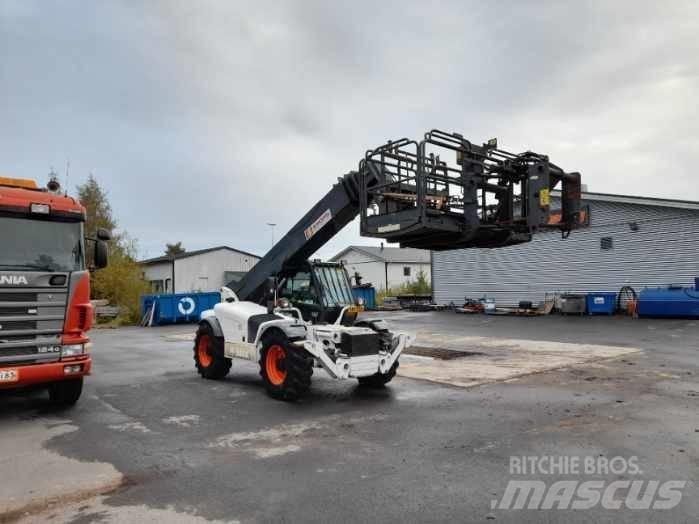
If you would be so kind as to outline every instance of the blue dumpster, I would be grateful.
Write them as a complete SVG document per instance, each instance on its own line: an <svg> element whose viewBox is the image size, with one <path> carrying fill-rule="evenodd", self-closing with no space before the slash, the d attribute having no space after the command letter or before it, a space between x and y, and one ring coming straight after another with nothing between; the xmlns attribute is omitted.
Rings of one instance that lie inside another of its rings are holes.
<svg viewBox="0 0 699 524"><path fill-rule="evenodd" d="M353 292L355 299L363 299L365 309L372 310L376 308L376 296L375 287L368 285L364 286L358 286L353 288Z"/></svg>
<svg viewBox="0 0 699 524"><path fill-rule="evenodd" d="M699 318L699 289L695 284L695 288L687 287L670 286L666 288L645 288L640 292L638 301L637 310L639 316L658 317L686 317Z"/></svg>
<svg viewBox="0 0 699 524"><path fill-rule="evenodd" d="M152 325L160 325L182 323L194 323L199 321L202 312L213 307L217 303L221 301L220 292L206 292L202 293L188 293L145 295L141 297L141 307L142 317L151 316L151 308L155 307L152 316Z"/></svg>
<svg viewBox="0 0 699 524"><path fill-rule="evenodd" d="M609 292L599 292L595 293L587 293L587 310L589 315L600 314L605 314L610 315L614 314L616 307L617 294Z"/></svg>

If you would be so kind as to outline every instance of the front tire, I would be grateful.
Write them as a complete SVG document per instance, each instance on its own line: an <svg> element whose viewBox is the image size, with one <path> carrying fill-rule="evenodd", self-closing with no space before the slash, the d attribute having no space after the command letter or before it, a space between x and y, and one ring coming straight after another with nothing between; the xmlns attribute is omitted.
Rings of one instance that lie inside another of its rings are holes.
<svg viewBox="0 0 699 524"><path fill-rule="evenodd" d="M376 373L373 375L365 377L359 377L358 381L361 386L372 388L382 388L392 380L396 375L397 369L399 365L399 361L396 361L389 370L387 374Z"/></svg>
<svg viewBox="0 0 699 524"><path fill-rule="evenodd" d="M81 377L77 379L66 380L54 383L49 386L49 396L51 403L57 406L66 407L75 405L81 396L83 385L83 378Z"/></svg>
<svg viewBox="0 0 699 524"><path fill-rule="evenodd" d="M212 328L208 323L202 323L197 330L194 347L194 357L195 365L199 374L204 378L214 380L219 380L224 378L230 370L231 366L231 359L225 358L224 354L223 339L214 335Z"/></svg>
<svg viewBox="0 0 699 524"><path fill-rule="evenodd" d="M304 350L293 345L288 340L282 333L276 331L263 335L260 357L260 374L263 380L268 394L273 398L280 400L291 401L296 400L309 390L313 371L313 359Z"/></svg>

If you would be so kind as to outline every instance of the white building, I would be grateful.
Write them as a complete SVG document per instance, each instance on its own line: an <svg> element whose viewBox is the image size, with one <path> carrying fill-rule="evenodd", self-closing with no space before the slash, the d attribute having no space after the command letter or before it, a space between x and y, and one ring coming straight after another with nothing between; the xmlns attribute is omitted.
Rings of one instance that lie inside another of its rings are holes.
<svg viewBox="0 0 699 524"><path fill-rule="evenodd" d="M556 231L537 233L531 242L497 249L467 249L433 252L433 294L437 304L462 303L466 297L474 299L485 297L493 298L499 306L513 306L522 301L541 302L550 293L618 292L622 286L631 286L638 292L645 287L661 287L673 284L691 287L699 273L699 202L634 196L584 192L582 196L583 204L589 206L589 227L573 231L565 241ZM558 205L559 197L554 193L551 200Z"/></svg>
<svg viewBox="0 0 699 524"><path fill-rule="evenodd" d="M372 284L377 290L393 288L416 280L419 272L423 271L428 282L431 278L430 252L426 250L407 248L364 246L349 246L329 260L344 263L354 285L356 281L355 276L359 274L362 284Z"/></svg>
<svg viewBox="0 0 699 524"><path fill-rule="evenodd" d="M220 246L207 249L189 252L174 256L163 256L150 259L139 262L143 269L145 279L151 283L152 293L181 293L217 291L232 280L238 280L260 260L259 256L226 246Z"/></svg>

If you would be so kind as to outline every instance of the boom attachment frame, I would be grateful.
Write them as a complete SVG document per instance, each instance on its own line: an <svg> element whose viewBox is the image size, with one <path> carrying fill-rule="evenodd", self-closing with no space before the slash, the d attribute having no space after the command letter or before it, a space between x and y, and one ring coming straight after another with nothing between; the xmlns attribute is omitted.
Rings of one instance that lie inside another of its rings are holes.
<svg viewBox="0 0 699 524"><path fill-rule="evenodd" d="M567 173L551 162L547 156L528 151L520 154L514 154L498 148L495 140L477 146L459 134L432 130L419 142L405 138L368 151L359 165L360 191L361 235L382 238L405 247L439 250L475 247L500 247L530 241L533 233L543 229L560 229L564 234L581 225L580 191L580 173ZM552 209L550 195L560 185L561 209Z"/></svg>

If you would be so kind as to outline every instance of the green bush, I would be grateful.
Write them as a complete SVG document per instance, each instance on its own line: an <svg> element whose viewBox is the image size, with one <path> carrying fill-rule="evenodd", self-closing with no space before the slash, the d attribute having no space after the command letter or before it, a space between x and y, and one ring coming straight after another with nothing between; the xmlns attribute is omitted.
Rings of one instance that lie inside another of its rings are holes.
<svg viewBox="0 0 699 524"><path fill-rule="evenodd" d="M109 243L109 263L107 267L93 273L92 288L92 294L94 298L107 299L113 305L120 307L119 316L115 319L114 324L119 325L137 324L140 320L140 296L149 292L149 285L143 278L142 270L135 258L136 249L134 241L127 241L122 238Z"/></svg>
<svg viewBox="0 0 699 524"><path fill-rule="evenodd" d="M391 297L399 295L404 295L413 294L417 295L432 294L431 285L427 278L426 274L423 270L419 270L414 281L407 282L399 286L381 290L378 291L376 297L377 305L383 305L385 297Z"/></svg>

